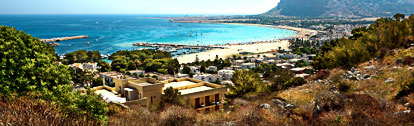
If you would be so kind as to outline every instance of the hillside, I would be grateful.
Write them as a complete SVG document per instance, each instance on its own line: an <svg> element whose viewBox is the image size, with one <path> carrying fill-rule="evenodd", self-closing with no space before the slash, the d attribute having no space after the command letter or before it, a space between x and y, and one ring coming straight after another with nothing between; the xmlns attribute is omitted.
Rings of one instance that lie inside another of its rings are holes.
<svg viewBox="0 0 414 126"><path fill-rule="evenodd" d="M414 13L414 1L410 0L281 0L278 6L263 14L265 15L274 16L288 16L311 17L317 17L321 16L324 17L328 16L349 17L355 17L353 16L362 17L390 16L393 14L398 13Z"/></svg>

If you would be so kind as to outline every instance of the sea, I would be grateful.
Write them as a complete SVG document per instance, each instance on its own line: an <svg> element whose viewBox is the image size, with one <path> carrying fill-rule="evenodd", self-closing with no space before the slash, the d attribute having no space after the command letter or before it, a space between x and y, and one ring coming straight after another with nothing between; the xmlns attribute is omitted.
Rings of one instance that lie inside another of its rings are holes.
<svg viewBox="0 0 414 126"><path fill-rule="evenodd" d="M41 39L47 39L59 37L63 37L85 35L89 36L88 38L63 41L59 42L60 46L55 47L56 51L59 55L79 50L96 50L101 52L101 54L110 54L120 50L134 50L144 47L138 47L132 45L135 43L145 42L150 43L170 43L190 45L209 45L233 43L243 43L256 41L281 39L294 36L297 32L289 30L264 27L240 25L224 24L192 23L173 23L166 19L162 19L159 17L165 17L186 16L184 15L0 15L0 25L14 27L25 32Z"/></svg>

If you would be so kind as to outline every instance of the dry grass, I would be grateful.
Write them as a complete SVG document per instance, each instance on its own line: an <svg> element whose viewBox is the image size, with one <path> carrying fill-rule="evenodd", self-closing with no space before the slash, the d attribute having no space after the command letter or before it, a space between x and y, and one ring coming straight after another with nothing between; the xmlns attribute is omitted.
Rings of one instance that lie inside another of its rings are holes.
<svg viewBox="0 0 414 126"><path fill-rule="evenodd" d="M88 121L88 119L82 119L75 115L69 115L62 113L60 108L53 104L48 102L22 97L24 98L18 98L11 101L4 102L0 97L0 125L26 125L49 126L66 126L75 125L79 126L88 125L100 125L103 123L92 121Z"/></svg>

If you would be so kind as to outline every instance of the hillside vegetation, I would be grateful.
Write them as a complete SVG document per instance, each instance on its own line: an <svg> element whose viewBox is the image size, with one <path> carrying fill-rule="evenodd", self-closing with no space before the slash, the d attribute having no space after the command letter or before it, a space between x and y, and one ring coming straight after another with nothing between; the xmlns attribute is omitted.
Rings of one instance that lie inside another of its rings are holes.
<svg viewBox="0 0 414 126"><path fill-rule="evenodd" d="M264 14L267 15L273 16L278 15L290 16L309 17L316 17L323 16L321 17L334 16L346 17L351 16L370 17L387 16L391 16L391 14L400 13L414 13L414 2L411 0L281 0L278 6L269 11Z"/></svg>

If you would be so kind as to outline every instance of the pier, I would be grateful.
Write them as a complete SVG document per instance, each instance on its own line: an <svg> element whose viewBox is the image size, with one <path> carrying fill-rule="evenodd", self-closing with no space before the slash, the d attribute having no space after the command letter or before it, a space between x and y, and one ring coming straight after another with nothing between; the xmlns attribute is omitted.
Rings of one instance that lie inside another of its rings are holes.
<svg viewBox="0 0 414 126"><path fill-rule="evenodd" d="M88 38L88 36L80 35L82 36L78 36L66 37L57 38L47 39L39 39L43 42L57 42L61 41L70 40L77 39Z"/></svg>

